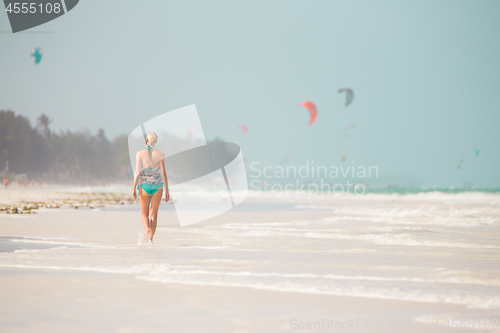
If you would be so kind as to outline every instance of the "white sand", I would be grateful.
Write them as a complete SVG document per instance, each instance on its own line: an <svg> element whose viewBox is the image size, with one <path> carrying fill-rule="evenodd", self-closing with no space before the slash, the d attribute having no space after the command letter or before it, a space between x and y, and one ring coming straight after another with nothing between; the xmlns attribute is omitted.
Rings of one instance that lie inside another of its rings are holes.
<svg viewBox="0 0 500 333"><path fill-rule="evenodd" d="M327 296L298 293L287 293L228 287L193 286L174 284L160 284L138 280L125 275L39 270L1 269L0 290L2 295L0 328L2 332L210 332L276 332L299 331L334 331L330 329L310 330L291 329L293 319L305 323L326 320L342 323L360 319L374 322L411 323L416 314L453 312L464 310L462 306L349 297ZM424 329L404 330L391 329L386 331L429 332L424 324ZM449 332L449 330L441 329L432 332ZM367 330L360 326L359 331Z"/></svg>
<svg viewBox="0 0 500 333"><path fill-rule="evenodd" d="M98 188L86 187L73 187L75 186L45 184L42 186L30 186L26 188L11 183L7 188L4 186L0 186L0 209L8 208L11 210L15 207L21 208L26 206L31 207L42 205L47 207L64 206L100 206L111 203L118 204L132 202L131 191L125 193L121 187L119 191L112 191L118 187L111 186ZM111 191L102 191L107 189Z"/></svg>
<svg viewBox="0 0 500 333"><path fill-rule="evenodd" d="M0 253L0 332L228 332L335 331L324 325L360 320L393 325L392 330L350 326L339 331L445 332L443 319L495 319L499 282L497 269L500 256L495 241L498 229L495 218L498 210L496 197L475 198L437 197L403 197L317 198L308 201L301 198L273 198L251 197L235 210L195 226L180 228L172 205L162 203L158 230L153 246L136 245L141 227L138 205L116 205L93 209L85 208L39 209L36 214L0 214L0 235L5 245ZM21 198L33 198L39 202L54 198L41 191L27 191ZM398 323L410 325L417 318L424 323L421 328L397 328ZM460 302L478 304L478 300L491 304L484 309L470 308ZM322 322L323 329L307 329L307 322ZM428 321L438 319L440 329L428 329ZM0 192L0 204L5 202L5 192ZM410 299L412 301L387 299L383 297ZM74 193L74 200L84 200ZM349 296L335 296L342 291ZM462 231L471 237L463 238ZM472 272L469 261L475 264Z"/></svg>

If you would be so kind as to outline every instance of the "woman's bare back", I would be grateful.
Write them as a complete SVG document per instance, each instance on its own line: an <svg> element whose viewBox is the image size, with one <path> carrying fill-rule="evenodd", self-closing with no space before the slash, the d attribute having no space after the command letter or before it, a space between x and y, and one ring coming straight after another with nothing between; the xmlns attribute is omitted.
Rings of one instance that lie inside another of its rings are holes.
<svg viewBox="0 0 500 333"><path fill-rule="evenodd" d="M151 157L147 149L145 149L140 151L137 154L137 165L141 167L142 168L157 168L159 167L161 162L165 157L164 153L161 152L155 149L151 149Z"/></svg>

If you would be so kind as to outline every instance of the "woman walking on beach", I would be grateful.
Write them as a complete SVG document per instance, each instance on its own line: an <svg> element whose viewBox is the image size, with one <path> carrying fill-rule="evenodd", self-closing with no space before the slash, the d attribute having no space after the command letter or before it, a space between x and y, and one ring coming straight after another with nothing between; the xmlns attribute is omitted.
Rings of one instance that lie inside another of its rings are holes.
<svg viewBox="0 0 500 333"><path fill-rule="evenodd" d="M164 161L165 157L164 153L159 151L154 148L158 138L155 132L150 132L147 136L146 142L147 148L143 150L138 151L136 157L136 167L133 188L133 199L137 200L137 189L139 193L142 218L142 222L145 229L145 233L142 238L142 242L152 241L156 230L158 210L161 200L164 186L165 190L165 202L168 202L169 196L168 185Z"/></svg>

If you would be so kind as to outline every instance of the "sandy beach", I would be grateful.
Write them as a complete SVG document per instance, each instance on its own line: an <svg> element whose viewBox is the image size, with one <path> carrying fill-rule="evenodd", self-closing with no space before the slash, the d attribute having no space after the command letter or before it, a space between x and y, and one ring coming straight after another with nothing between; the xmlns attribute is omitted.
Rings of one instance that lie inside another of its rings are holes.
<svg viewBox="0 0 500 333"><path fill-rule="evenodd" d="M57 202L62 208L38 208L34 214L0 214L0 287L2 295L0 325L1 332L196 332L377 331L446 332L445 320L473 320L470 332L499 331L479 329L478 325L498 318L500 284L498 266L499 258L499 196L471 193L452 195L432 194L408 196L384 195L349 197L314 196L308 200L300 196L286 197L250 194L243 204L228 212L205 222L181 229L177 220L174 205L162 203L155 244L137 244L141 228L138 203L126 203L127 194L114 194L100 207L74 207L73 202L83 203L90 198L88 193L41 190L12 193L2 190L0 202L6 206L32 202L42 203ZM93 196L104 198L107 194L100 193ZM454 234L449 230L458 230L461 234ZM438 328L428 326L437 322Z"/></svg>
<svg viewBox="0 0 500 333"><path fill-rule="evenodd" d="M31 186L27 188L13 184L8 187L0 186L0 194L1 198L0 205L0 211L4 211L8 213L36 213L36 208L59 208L63 206L70 207L88 207L95 208L102 207L107 204L131 204L133 201L130 194L125 191L125 186L119 184L105 187L92 187L88 186L72 187L63 185L51 184L45 184L42 186Z"/></svg>
<svg viewBox="0 0 500 333"><path fill-rule="evenodd" d="M1 326L3 332L111 332L279 332L296 331L332 331L332 329L293 329L294 318L298 327L299 322L320 322L324 320L347 323L360 319L369 322L401 323L414 326L414 314L459 312L464 310L464 306L445 305L432 303L396 301L351 297L314 295L301 293L288 293L229 287L159 284L138 280L119 274L98 274L90 272L77 272L13 269L2 269L2 315ZM419 328L399 330L395 328L390 331L428 332L427 324ZM339 329L343 331L369 330L360 324L358 329ZM444 332L449 330L440 329L431 331ZM380 329L372 331L386 331Z"/></svg>

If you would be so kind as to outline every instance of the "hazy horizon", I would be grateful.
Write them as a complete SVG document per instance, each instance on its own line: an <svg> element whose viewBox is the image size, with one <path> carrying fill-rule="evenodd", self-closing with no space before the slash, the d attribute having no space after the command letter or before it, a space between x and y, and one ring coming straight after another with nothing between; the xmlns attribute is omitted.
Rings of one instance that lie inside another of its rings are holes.
<svg viewBox="0 0 500 333"><path fill-rule="evenodd" d="M0 74L0 110L10 110L29 118L33 125L42 112L53 119L51 130L88 130L94 134L102 127L109 139L129 133L141 123L168 111L195 104L207 139L218 137L239 144L246 162L258 161L265 165L278 165L288 151L290 164L300 166L311 160L317 165L376 165L382 178L394 183L415 180L429 186L460 186L467 182L476 187L500 187L499 114L500 69L499 20L500 3L496 1L426 1L412 2L386 1L258 1L234 3L230 1L169 3L161 1L138 7L134 1L82 1L70 12L55 20L24 32L12 35L5 10L0 13ZM305 100L313 101L318 106L318 119L309 126L307 110L296 105ZM354 89L354 101L345 107L345 95L336 93L343 86ZM30 54L32 47L43 47L42 61L36 66ZM346 138L343 129L350 124L357 126ZM239 124L248 125L248 134L242 134ZM342 150L348 155L343 163L340 157ZM465 160L460 170L456 167L458 160ZM474 148L481 150L475 157Z"/></svg>

